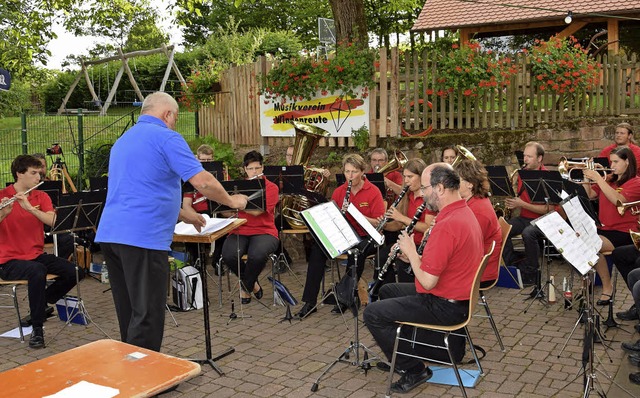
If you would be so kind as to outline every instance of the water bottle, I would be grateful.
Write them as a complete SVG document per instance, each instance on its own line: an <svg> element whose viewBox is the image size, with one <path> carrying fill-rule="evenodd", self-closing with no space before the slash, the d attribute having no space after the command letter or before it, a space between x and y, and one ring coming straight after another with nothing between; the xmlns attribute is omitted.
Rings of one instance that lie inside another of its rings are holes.
<svg viewBox="0 0 640 398"><path fill-rule="evenodd" d="M571 308L572 304L572 294L571 290L568 290L564 292L564 308L567 309Z"/></svg>
<svg viewBox="0 0 640 398"><path fill-rule="evenodd" d="M108 269L106 265L106 262L103 261L101 271L101 282L106 284L110 282L109 281Z"/></svg>

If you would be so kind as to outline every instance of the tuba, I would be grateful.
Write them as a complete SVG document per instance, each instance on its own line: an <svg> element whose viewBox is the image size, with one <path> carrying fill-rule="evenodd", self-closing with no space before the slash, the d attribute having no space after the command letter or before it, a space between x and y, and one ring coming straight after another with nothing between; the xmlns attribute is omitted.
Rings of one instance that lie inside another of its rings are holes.
<svg viewBox="0 0 640 398"><path fill-rule="evenodd" d="M385 175L389 173L403 168L406 163L407 163L408 159L404 153L396 148L393 158L386 164L379 169L374 172L381 173Z"/></svg>
<svg viewBox="0 0 640 398"><path fill-rule="evenodd" d="M472 153L471 151L460 145L456 145L456 149L458 150L458 154L454 160L451 167L455 167L459 163L465 158L471 160L476 160L476 158Z"/></svg>
<svg viewBox="0 0 640 398"><path fill-rule="evenodd" d="M312 192L324 193L328 185L328 181L322 174L322 170L308 167L309 161L320 140L328 135L328 131L313 125L295 121L292 121L295 131L295 138L293 155L291 165L302 165L304 168L304 179L305 189ZM281 204L282 208L282 215L293 229L305 229L307 225L301 220L300 212L316 204L307 196L299 194L283 195Z"/></svg>

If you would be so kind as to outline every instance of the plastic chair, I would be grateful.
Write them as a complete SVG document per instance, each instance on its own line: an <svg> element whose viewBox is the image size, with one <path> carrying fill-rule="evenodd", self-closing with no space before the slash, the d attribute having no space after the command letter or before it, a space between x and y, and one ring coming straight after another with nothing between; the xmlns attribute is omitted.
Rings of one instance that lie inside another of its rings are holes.
<svg viewBox="0 0 640 398"><path fill-rule="evenodd" d="M480 300L479 304L483 306L486 312L486 316L477 314L475 316L489 319L492 328L495 334L499 344L502 352L505 352L505 348L498 330L486 299L485 292L493 288L498 282L498 277L489 286L481 287L479 289ZM502 232L502 236L503 242L506 240L509 234L512 227L503 217L500 217L498 221ZM503 263L502 259L502 255L504 244L503 244L500 252L499 261L501 265Z"/></svg>
<svg viewBox="0 0 640 398"><path fill-rule="evenodd" d="M479 298L479 289L481 277L486 267L489 258L495 248L495 241L490 251L484 255L477 269L472 286L470 294L468 317L462 322L458 324L449 326L413 323L409 322L397 322L399 325L397 329L393 353L391 362L387 392L386 396L391 397L391 388L397 356L402 355L450 366L454 369L455 375L464 397L467 397L466 391L463 384L458 367L449 346L449 335L458 335L466 338L478 369L480 375L483 375L483 371L469 333L467 326L470 321ZM408 352L403 352L399 351L399 341L408 342L412 348L416 345L446 350L450 358L450 362L445 362L421 356L412 351ZM442 333L443 337L443 346L429 344L419 341L415 338L418 329ZM413 338L406 338L401 336L403 327L410 327L414 328ZM464 334L453 333L459 329L464 329Z"/></svg>
<svg viewBox="0 0 640 398"><path fill-rule="evenodd" d="M0 286L11 286L11 293L0 293L0 297L1 296L11 297L13 301L13 306L5 305L0 306L0 308L14 308L17 316L17 320L20 337L20 341L24 343L24 336L22 327L21 322L21 318L17 296L17 287L23 285L25 286L29 284L27 280L6 280L0 279ZM46 279L47 281L51 281L58 277L57 275L53 274L47 274Z"/></svg>

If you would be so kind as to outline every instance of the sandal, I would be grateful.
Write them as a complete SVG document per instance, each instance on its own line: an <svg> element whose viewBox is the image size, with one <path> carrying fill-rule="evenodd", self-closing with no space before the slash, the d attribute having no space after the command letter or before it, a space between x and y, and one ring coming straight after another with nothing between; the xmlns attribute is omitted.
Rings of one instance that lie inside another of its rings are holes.
<svg viewBox="0 0 640 398"><path fill-rule="evenodd" d="M599 299L596 303L597 305L602 306L609 305L611 301L612 295L612 294L601 293L601 298L602 296L606 296L609 298L607 299Z"/></svg>

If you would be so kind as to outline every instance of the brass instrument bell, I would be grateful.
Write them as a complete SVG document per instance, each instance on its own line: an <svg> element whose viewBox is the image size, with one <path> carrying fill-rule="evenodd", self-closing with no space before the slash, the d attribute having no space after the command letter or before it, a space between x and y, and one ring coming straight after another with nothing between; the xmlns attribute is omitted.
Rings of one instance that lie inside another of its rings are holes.
<svg viewBox="0 0 640 398"><path fill-rule="evenodd" d="M458 164L465 158L471 160L476 160L476 157L473 155L471 151L460 145L455 146L458 152L458 154L454 160L452 164L452 167L454 167Z"/></svg>
<svg viewBox="0 0 640 398"><path fill-rule="evenodd" d="M640 233L635 231L629 230L630 236L632 240L634 247L638 250L640 250Z"/></svg>
<svg viewBox="0 0 640 398"><path fill-rule="evenodd" d="M640 201L628 202L624 203L619 200L616 202L616 206L618 213L622 216L624 215L627 209L629 209L630 210L632 215L636 215L640 214Z"/></svg>
<svg viewBox="0 0 640 398"><path fill-rule="evenodd" d="M396 149L394 153L393 159L392 159L386 164L374 172L381 173L385 175L391 172L404 168L404 166L408 160L407 156L400 150Z"/></svg>

